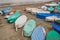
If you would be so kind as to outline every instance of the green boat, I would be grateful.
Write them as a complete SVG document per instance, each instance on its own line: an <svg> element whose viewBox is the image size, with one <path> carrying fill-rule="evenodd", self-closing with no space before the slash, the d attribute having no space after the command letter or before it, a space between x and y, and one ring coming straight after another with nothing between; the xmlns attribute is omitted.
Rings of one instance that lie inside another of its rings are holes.
<svg viewBox="0 0 60 40"><path fill-rule="evenodd" d="M60 35L57 31L53 30L52 30L47 34L46 39L47 40L60 40Z"/></svg>
<svg viewBox="0 0 60 40"><path fill-rule="evenodd" d="M54 12L54 8L55 7L52 6L48 7L48 11L52 12L53 10Z"/></svg>
<svg viewBox="0 0 60 40"><path fill-rule="evenodd" d="M27 21L23 29L23 35L27 37L30 37L33 31L36 27L36 22L32 19L31 19Z"/></svg>
<svg viewBox="0 0 60 40"><path fill-rule="evenodd" d="M9 23L14 23L19 16L20 16L20 12L18 11L16 11L13 15L9 16L7 20Z"/></svg>
<svg viewBox="0 0 60 40"><path fill-rule="evenodd" d="M56 9L60 10L60 5L55 7L58 8Z"/></svg>
<svg viewBox="0 0 60 40"><path fill-rule="evenodd" d="M60 11L60 5L55 7L57 8L56 9Z"/></svg>

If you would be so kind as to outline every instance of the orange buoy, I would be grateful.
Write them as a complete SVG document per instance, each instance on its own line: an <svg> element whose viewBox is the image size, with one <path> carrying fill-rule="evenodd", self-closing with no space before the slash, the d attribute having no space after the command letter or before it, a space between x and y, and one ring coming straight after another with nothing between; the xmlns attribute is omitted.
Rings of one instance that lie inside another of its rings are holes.
<svg viewBox="0 0 60 40"><path fill-rule="evenodd" d="M15 13L17 11L14 9L11 11Z"/></svg>

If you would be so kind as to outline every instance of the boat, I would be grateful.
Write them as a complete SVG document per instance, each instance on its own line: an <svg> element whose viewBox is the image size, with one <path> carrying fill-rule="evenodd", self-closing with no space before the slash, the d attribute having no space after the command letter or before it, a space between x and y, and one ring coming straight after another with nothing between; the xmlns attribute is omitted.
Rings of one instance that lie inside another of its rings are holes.
<svg viewBox="0 0 60 40"><path fill-rule="evenodd" d="M27 37L30 37L31 36L33 31L36 27L36 22L32 19L31 19L27 21L23 29L23 35Z"/></svg>
<svg viewBox="0 0 60 40"><path fill-rule="evenodd" d="M60 5L56 6L55 9L58 10L56 11L60 13Z"/></svg>
<svg viewBox="0 0 60 40"><path fill-rule="evenodd" d="M5 15L4 19L5 18L6 19L11 15Z"/></svg>
<svg viewBox="0 0 60 40"><path fill-rule="evenodd" d="M53 12L55 8L52 6L51 6L47 8L48 11Z"/></svg>
<svg viewBox="0 0 60 40"><path fill-rule="evenodd" d="M55 24L56 23L60 25L60 20L55 20Z"/></svg>
<svg viewBox="0 0 60 40"><path fill-rule="evenodd" d="M15 12L15 13L7 18L8 23L14 23L19 16L20 16L20 12L18 11Z"/></svg>
<svg viewBox="0 0 60 40"><path fill-rule="evenodd" d="M53 22L57 20L60 20L60 17L56 16L49 16L45 18L45 21L52 21Z"/></svg>
<svg viewBox="0 0 60 40"><path fill-rule="evenodd" d="M36 17L41 19L45 19L46 17L53 16L57 16L59 14L55 13L49 13L51 14L45 13L36 13Z"/></svg>
<svg viewBox="0 0 60 40"><path fill-rule="evenodd" d="M39 9L37 8L32 8L28 7L24 9L27 11L25 12L31 12L33 10Z"/></svg>
<svg viewBox="0 0 60 40"><path fill-rule="evenodd" d="M55 7L58 8L56 9L60 10L60 5L59 5Z"/></svg>
<svg viewBox="0 0 60 40"><path fill-rule="evenodd" d="M48 7L46 6L41 6L41 9L46 10L47 10Z"/></svg>
<svg viewBox="0 0 60 40"><path fill-rule="evenodd" d="M60 20L56 20L52 25L52 26L56 31L60 33Z"/></svg>
<svg viewBox="0 0 60 40"><path fill-rule="evenodd" d="M11 15L15 13L16 12L10 12L9 15Z"/></svg>
<svg viewBox="0 0 60 40"><path fill-rule="evenodd" d="M5 18L6 19L10 16L14 14L14 12L10 12L9 15L5 15L4 19Z"/></svg>
<svg viewBox="0 0 60 40"><path fill-rule="evenodd" d="M32 14L36 14L37 12L41 12L43 10L41 9L32 9L31 12Z"/></svg>
<svg viewBox="0 0 60 40"><path fill-rule="evenodd" d="M49 4L45 4L45 6L56 6L60 5L55 3L51 3Z"/></svg>
<svg viewBox="0 0 60 40"><path fill-rule="evenodd" d="M46 40L60 40L60 35L57 31L53 30L49 31L46 37Z"/></svg>
<svg viewBox="0 0 60 40"><path fill-rule="evenodd" d="M38 26L38 27L34 29L33 34L32 32L31 40L45 40L46 33L44 28L42 26Z"/></svg>
<svg viewBox="0 0 60 40"><path fill-rule="evenodd" d="M2 16L4 16L10 12L11 12L12 8L7 8L3 10L2 11Z"/></svg>
<svg viewBox="0 0 60 40"><path fill-rule="evenodd" d="M46 21L53 21L51 22L56 21L54 20L58 17L56 16L48 16L50 17L46 17L45 20Z"/></svg>
<svg viewBox="0 0 60 40"><path fill-rule="evenodd" d="M51 4L58 4L58 2L51 2Z"/></svg>
<svg viewBox="0 0 60 40"><path fill-rule="evenodd" d="M27 20L27 17L24 15L20 16L15 22L15 26L17 32L17 29L23 27Z"/></svg>
<svg viewBox="0 0 60 40"><path fill-rule="evenodd" d="M45 13L49 14L50 12L49 11L45 11L40 9L41 10L32 10L32 12L30 13L34 14L41 13Z"/></svg>

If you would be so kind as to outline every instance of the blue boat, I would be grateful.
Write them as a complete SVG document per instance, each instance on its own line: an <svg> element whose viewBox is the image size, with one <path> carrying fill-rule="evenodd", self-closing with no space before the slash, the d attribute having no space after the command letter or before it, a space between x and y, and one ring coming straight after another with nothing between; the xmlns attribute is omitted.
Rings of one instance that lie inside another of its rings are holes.
<svg viewBox="0 0 60 40"><path fill-rule="evenodd" d="M33 32L31 38L31 40L45 40L46 33L45 32L44 28L42 26L38 26Z"/></svg>
<svg viewBox="0 0 60 40"><path fill-rule="evenodd" d="M2 16L4 16L10 12L11 12L12 8L7 8L3 10L2 11Z"/></svg>
<svg viewBox="0 0 60 40"><path fill-rule="evenodd" d="M36 13L36 17L42 19L44 19L49 16L58 16L58 13L50 13L52 14L44 13Z"/></svg>
<svg viewBox="0 0 60 40"><path fill-rule="evenodd" d="M55 21L52 25L52 26L56 31L60 33L60 21L56 22Z"/></svg>

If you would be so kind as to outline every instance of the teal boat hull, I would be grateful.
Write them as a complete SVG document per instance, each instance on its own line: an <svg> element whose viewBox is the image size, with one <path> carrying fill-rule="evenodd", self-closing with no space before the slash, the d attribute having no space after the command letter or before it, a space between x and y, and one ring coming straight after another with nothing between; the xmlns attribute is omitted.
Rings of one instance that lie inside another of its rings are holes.
<svg viewBox="0 0 60 40"><path fill-rule="evenodd" d="M9 23L14 23L19 16L20 16L20 12L18 11L16 11L13 15L9 16L7 20Z"/></svg>
<svg viewBox="0 0 60 40"><path fill-rule="evenodd" d="M23 29L23 32L24 36L29 37L30 37L32 33L36 26L36 22L35 21L31 19L32 20L28 20Z"/></svg>

